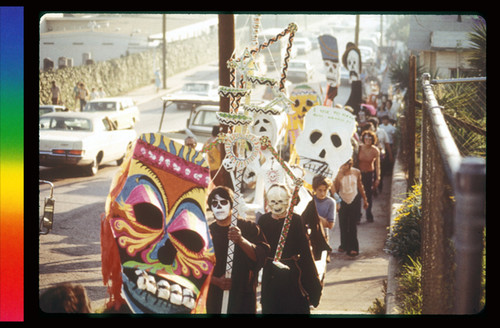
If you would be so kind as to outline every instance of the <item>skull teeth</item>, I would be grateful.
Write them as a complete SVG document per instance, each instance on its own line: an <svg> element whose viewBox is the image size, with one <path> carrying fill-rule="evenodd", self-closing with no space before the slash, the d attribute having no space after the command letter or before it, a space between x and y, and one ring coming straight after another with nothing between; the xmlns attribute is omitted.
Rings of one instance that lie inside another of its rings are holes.
<svg viewBox="0 0 500 328"><path fill-rule="evenodd" d="M324 165L316 165L312 163L306 163L308 164L304 164L303 168L306 170L311 172L315 174L321 174L327 177L331 178L333 174L333 172L323 164Z"/></svg>
<svg viewBox="0 0 500 328"><path fill-rule="evenodd" d="M161 279L157 283L155 277L142 270L136 270L135 272L137 276L137 282L136 282L138 289L146 291L154 295L158 298L168 301L172 304L177 305L182 305L192 310L195 306L195 296L193 291L187 288L184 288L177 284L170 284L167 280Z"/></svg>

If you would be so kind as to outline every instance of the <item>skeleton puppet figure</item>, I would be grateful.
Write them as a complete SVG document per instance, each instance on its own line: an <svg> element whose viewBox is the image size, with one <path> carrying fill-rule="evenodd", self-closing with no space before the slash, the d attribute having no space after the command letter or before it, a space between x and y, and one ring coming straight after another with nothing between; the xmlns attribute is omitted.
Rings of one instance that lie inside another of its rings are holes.
<svg viewBox="0 0 500 328"><path fill-rule="evenodd" d="M245 170L244 180L246 184L255 185L255 193L253 203L259 205L258 212L264 213L264 193L271 184L284 182L286 178L286 174L272 154L269 149L261 150L261 156L257 158L248 165ZM260 113L256 114L250 130L252 134L261 137L265 136L269 138L272 147L275 149L284 136L286 131L287 121L287 114L283 112L279 115L275 115Z"/></svg>
<svg viewBox="0 0 500 328"><path fill-rule="evenodd" d="M339 83L340 85L340 69L338 52L337 41L335 37L328 35L322 35L318 37L319 44L326 71L327 87L325 100L323 105L328 106L333 106L333 100L337 94Z"/></svg>
<svg viewBox="0 0 500 328"><path fill-rule="evenodd" d="M345 110L337 107L315 106L307 113L304 123L304 129L297 140L296 148L297 152L300 157L300 165L305 169L305 182L312 186L312 180L315 175L320 174L334 180L338 170L342 164L346 162L352 155L353 150L352 145L350 140L355 130L356 123L354 116Z"/></svg>
<svg viewBox="0 0 500 328"><path fill-rule="evenodd" d="M349 106L354 109L354 113L356 116L360 109L360 105L362 101L362 83L361 79L362 63L361 53L357 46L351 42L346 43L346 49L342 57L342 62L345 68L349 71L349 75L351 83L351 93L345 105L345 106Z"/></svg>
<svg viewBox="0 0 500 328"><path fill-rule="evenodd" d="M132 313L204 313L206 294L215 261L213 246L205 214L206 187L209 181L208 164L200 153L159 134L148 133L141 135L129 153L112 183L106 204L106 217L102 220L101 235L102 263L103 280L106 285L111 281L110 290L111 301L108 306L114 305L115 309L126 304Z"/></svg>

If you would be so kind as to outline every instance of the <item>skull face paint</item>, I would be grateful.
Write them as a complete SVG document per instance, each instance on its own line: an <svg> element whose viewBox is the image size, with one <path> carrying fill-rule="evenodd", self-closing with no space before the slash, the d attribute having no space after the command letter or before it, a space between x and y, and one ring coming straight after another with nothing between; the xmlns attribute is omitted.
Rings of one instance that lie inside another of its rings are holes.
<svg viewBox="0 0 500 328"><path fill-rule="evenodd" d="M229 217L231 210L230 200L223 198L219 195L215 195L210 205L210 207L212 211L215 218L220 221L227 219Z"/></svg>
<svg viewBox="0 0 500 328"><path fill-rule="evenodd" d="M112 183L106 205L106 217L102 224L101 241L104 283L111 280L115 294L110 296L117 298L116 291L118 285L130 310L135 313L203 313L205 309L204 304L211 274L215 263L215 257L204 209L206 190L209 180L208 165L201 154L159 134L141 134L131 153L127 155L124 163ZM113 274L109 275L106 265L119 262L119 273L113 268Z"/></svg>
<svg viewBox="0 0 500 328"><path fill-rule="evenodd" d="M268 205L273 215L280 217L284 216L286 214L289 207L290 199L290 194L284 185L272 185L267 192L267 197Z"/></svg>
<svg viewBox="0 0 500 328"><path fill-rule="evenodd" d="M355 117L344 109L321 106L315 106L307 114L304 121L304 129L297 140L296 147L297 152L300 157L300 165L305 169L305 180L308 184L312 184L312 179L315 175L320 174L333 180L335 177L340 166L348 160L352 155L352 146L350 140L355 130Z"/></svg>

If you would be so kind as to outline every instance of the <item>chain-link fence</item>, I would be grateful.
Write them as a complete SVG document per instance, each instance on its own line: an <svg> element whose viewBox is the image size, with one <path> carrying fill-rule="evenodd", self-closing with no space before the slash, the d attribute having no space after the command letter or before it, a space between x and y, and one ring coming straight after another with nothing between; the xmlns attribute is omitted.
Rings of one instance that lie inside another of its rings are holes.
<svg viewBox="0 0 500 328"><path fill-rule="evenodd" d="M442 113L461 155L466 156L486 157L486 77L478 78L462 78L430 81L437 101L442 108Z"/></svg>
<svg viewBox="0 0 500 328"><path fill-rule="evenodd" d="M485 220L485 184L486 130L485 79L456 80L438 81L430 81L430 75L425 73L422 77L423 100L422 105L420 177L422 185L422 203L421 238L423 314L476 313L479 309L482 251Z"/></svg>

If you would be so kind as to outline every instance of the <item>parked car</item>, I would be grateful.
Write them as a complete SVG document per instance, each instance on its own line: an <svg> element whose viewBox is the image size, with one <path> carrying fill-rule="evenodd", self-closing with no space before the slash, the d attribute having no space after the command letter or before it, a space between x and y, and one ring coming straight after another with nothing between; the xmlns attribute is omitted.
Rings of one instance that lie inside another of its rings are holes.
<svg viewBox="0 0 500 328"><path fill-rule="evenodd" d="M48 167L69 166L83 167L89 175L96 175L99 165L107 162L116 161L119 166L124 158L128 146L132 145L137 137L135 129L117 129L111 119L102 113L70 112L58 112L42 115L39 119L39 165Z"/></svg>
<svg viewBox="0 0 500 328"><path fill-rule="evenodd" d="M210 138L214 126L220 126L216 114L219 110L219 106L213 105L204 105L198 107L191 112L189 117L186 122L186 126L180 129L171 131L165 131L161 130L161 121L160 124L160 133L181 143L184 143L184 139L188 136L192 136L196 138L197 142L197 150L201 150L203 144Z"/></svg>
<svg viewBox="0 0 500 328"><path fill-rule="evenodd" d="M40 116L47 113L56 112L69 111L67 110L69 109L62 105L39 105L39 114Z"/></svg>
<svg viewBox="0 0 500 328"><path fill-rule="evenodd" d="M195 82L189 82L183 85L179 91L161 98L165 101L169 101L176 104L178 109L182 109L186 108L193 109L201 105L218 105L220 98L218 94L218 85L211 81L199 81Z"/></svg>
<svg viewBox="0 0 500 328"><path fill-rule="evenodd" d="M294 83L307 82L312 78L313 73L313 69L311 65L308 60L290 60L287 73L287 80Z"/></svg>
<svg viewBox="0 0 500 328"><path fill-rule="evenodd" d="M219 106L209 105L201 106L195 109L191 114L187 121L187 127L193 134L203 136L211 136L213 126L218 126L219 124L216 114L219 110Z"/></svg>
<svg viewBox="0 0 500 328"><path fill-rule="evenodd" d="M111 119L118 129L129 128L133 128L139 119L139 110L132 99L127 97L117 97L113 98L101 98L88 101L82 112L102 112L110 119Z"/></svg>
<svg viewBox="0 0 500 328"><path fill-rule="evenodd" d="M358 46L359 51L360 50L362 62L363 65L368 64L374 64L376 61L376 55L374 51L371 47L365 46Z"/></svg>
<svg viewBox="0 0 500 328"><path fill-rule="evenodd" d="M302 37L297 37L299 38L295 38L293 42L293 47L296 47L297 51L297 54L305 54L309 53L312 49L312 45L310 40L308 38Z"/></svg>

